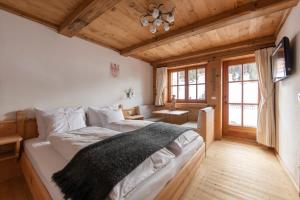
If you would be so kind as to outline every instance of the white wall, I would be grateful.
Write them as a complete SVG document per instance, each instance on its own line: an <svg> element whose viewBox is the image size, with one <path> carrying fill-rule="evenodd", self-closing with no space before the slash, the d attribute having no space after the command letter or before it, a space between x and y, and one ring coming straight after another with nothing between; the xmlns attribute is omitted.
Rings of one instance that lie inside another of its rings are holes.
<svg viewBox="0 0 300 200"><path fill-rule="evenodd" d="M279 34L277 38L277 44L283 36L289 37L293 51L295 72L291 77L276 84L276 103L277 143L277 150L283 162L287 168L295 182L299 185L300 145L300 104L297 100L297 94L300 93L300 27L299 23L300 15L300 3L298 6L293 9L286 21Z"/></svg>
<svg viewBox="0 0 300 200"><path fill-rule="evenodd" d="M89 105L106 105L116 103L122 103L126 106L131 106L141 104L152 103L152 67L147 63L136 59L123 57L118 53L95 44L76 38L71 39L58 34L54 31L44 26L20 17L0 10L0 119L9 118L13 115L8 113L18 110L36 107L47 109L62 106ZM110 73L110 62L118 63L120 66L120 72L119 77L113 78ZM133 87L135 94L133 100L128 100L124 99L124 90L130 87Z"/></svg>

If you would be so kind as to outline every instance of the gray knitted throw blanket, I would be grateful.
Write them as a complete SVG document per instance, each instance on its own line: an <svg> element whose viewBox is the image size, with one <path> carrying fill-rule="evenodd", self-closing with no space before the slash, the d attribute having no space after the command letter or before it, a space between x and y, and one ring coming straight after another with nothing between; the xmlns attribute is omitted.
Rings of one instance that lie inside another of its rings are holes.
<svg viewBox="0 0 300 200"><path fill-rule="evenodd" d="M52 178L59 187L64 195L64 199L81 200L102 200L106 198L115 185L132 171L147 158L157 151L167 146L171 143L183 133L191 128L159 122L158 122L134 131L123 133L117 135L90 145L80 150L62 170L55 173Z"/></svg>

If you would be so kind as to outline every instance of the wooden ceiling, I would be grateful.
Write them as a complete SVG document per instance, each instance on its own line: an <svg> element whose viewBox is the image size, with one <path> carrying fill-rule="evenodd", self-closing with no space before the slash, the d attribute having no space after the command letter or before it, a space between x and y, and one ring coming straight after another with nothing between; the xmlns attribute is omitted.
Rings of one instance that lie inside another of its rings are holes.
<svg viewBox="0 0 300 200"><path fill-rule="evenodd" d="M274 39L290 10L293 6L297 5L299 0L187 0L109 0L7 0L0 0L0 8L38 22L57 30L58 33L71 37L76 36L115 50L126 56L132 56L153 63L167 63L168 59L172 59L187 55L209 52L217 48L222 48L232 44L240 44L244 42L262 38L267 38L265 44L270 45L270 37ZM140 16L146 13L147 8L154 3L165 3L165 10L175 6L175 24L167 33L160 30L155 34L150 33L147 27L142 27L139 22ZM261 39L260 44L264 43Z"/></svg>

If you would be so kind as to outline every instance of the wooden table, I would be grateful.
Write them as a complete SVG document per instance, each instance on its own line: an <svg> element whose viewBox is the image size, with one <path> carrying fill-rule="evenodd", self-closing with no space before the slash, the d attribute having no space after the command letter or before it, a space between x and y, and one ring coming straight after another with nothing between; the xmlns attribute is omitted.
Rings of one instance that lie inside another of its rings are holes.
<svg viewBox="0 0 300 200"><path fill-rule="evenodd" d="M144 120L144 116L142 115L133 115L131 116L126 116L125 119L128 120Z"/></svg>
<svg viewBox="0 0 300 200"><path fill-rule="evenodd" d="M13 144L15 145L14 151L5 153L1 153L0 156L0 161L6 160L8 159L19 158L20 148L20 144L22 140L22 137L17 135L14 135L10 136L6 136L0 137L0 146L4 145Z"/></svg>
<svg viewBox="0 0 300 200"><path fill-rule="evenodd" d="M186 115L187 122L188 120L188 115L189 111L185 110L170 110L164 109L166 110L160 110L151 112L154 114L163 115L169 116L168 117L169 120L167 121L170 121L171 116L179 116Z"/></svg>

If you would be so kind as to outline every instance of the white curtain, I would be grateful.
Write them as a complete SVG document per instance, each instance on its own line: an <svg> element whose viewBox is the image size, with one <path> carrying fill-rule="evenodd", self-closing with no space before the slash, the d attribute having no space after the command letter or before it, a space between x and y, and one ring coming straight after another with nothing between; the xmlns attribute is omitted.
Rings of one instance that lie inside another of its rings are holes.
<svg viewBox="0 0 300 200"><path fill-rule="evenodd" d="M155 105L157 106L161 106L165 104L165 97L164 99L166 89L167 87L167 68L165 67L163 68L157 68L156 77L156 92Z"/></svg>
<svg viewBox="0 0 300 200"><path fill-rule="evenodd" d="M276 135L275 130L275 122L274 99L274 84L272 80L271 59L273 48L269 48L265 49L262 49L255 52L257 68L258 70L259 83L260 91L260 101L258 109L258 114L257 137L257 142L266 146L271 147L275 147L275 139Z"/></svg>

